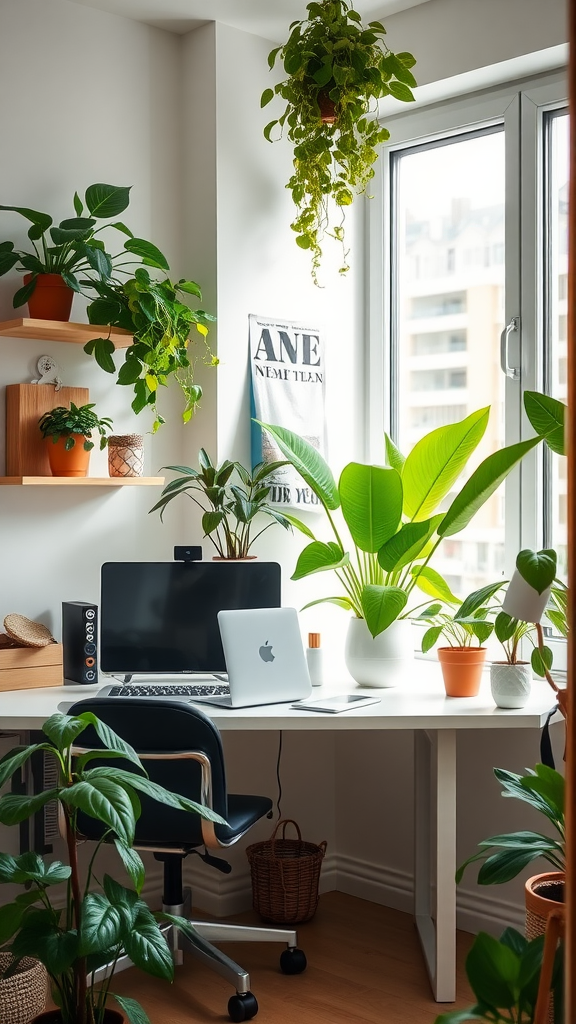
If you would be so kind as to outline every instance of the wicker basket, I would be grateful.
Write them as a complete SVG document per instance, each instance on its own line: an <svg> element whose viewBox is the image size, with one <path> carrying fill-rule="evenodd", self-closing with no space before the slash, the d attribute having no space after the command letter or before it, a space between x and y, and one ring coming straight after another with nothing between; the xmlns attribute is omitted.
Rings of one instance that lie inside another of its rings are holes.
<svg viewBox="0 0 576 1024"><path fill-rule="evenodd" d="M12 955L8 953L0 953L0 1024L27 1024L43 1011L46 1003L47 987L47 975L44 965L37 960L27 957L22 958L14 974L4 978L5 973L13 961Z"/></svg>
<svg viewBox="0 0 576 1024"><path fill-rule="evenodd" d="M254 908L264 920L280 924L295 924L310 920L316 911L319 897L318 888L321 865L328 844L324 841L318 845L302 840L300 830L296 822L289 818L278 822L270 839L250 845L246 851L251 869L253 900ZM293 824L297 833L298 839L285 839L287 824ZM276 837L282 827L282 838Z"/></svg>

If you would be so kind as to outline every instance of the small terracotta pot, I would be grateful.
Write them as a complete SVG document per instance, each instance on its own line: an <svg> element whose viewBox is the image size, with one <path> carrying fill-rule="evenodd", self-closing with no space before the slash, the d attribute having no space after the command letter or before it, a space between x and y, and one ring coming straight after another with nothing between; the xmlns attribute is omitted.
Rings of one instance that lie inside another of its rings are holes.
<svg viewBox="0 0 576 1024"><path fill-rule="evenodd" d="M55 444L52 437L46 437L45 442L52 476L71 477L86 477L90 458L90 451L86 451L83 446L85 439L83 435L76 434L74 447L69 450L65 449L66 436L61 436Z"/></svg>
<svg viewBox="0 0 576 1024"><path fill-rule="evenodd" d="M437 652L443 675L446 694L451 697L469 697L476 696L479 691L486 654L486 648L478 647L440 647Z"/></svg>
<svg viewBox="0 0 576 1024"><path fill-rule="evenodd" d="M43 1013L33 1019L29 1024L62 1024L61 1010L55 1009ZM104 1024L124 1024L124 1017L118 1012L107 1008L104 1013Z"/></svg>
<svg viewBox="0 0 576 1024"><path fill-rule="evenodd" d="M28 300L30 318L52 320L64 322L69 321L70 317L74 292L64 281L60 275L54 274L38 274L34 291ZM24 284L28 284L33 275L29 274L23 277Z"/></svg>

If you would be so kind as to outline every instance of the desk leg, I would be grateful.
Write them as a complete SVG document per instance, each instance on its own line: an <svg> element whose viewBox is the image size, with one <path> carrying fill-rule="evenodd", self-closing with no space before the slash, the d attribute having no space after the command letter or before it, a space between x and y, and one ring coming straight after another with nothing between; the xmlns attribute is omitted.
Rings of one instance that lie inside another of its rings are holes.
<svg viewBox="0 0 576 1024"><path fill-rule="evenodd" d="M415 918L435 999L438 1003L455 1001L456 949L456 888L454 878L456 867L456 738L454 730L440 730L431 736L423 731L416 731L414 737L415 801ZM432 880L433 833L435 840L436 866L434 884ZM435 887L436 911L434 916L432 905L432 891ZM435 808L434 829L431 809L431 805Z"/></svg>

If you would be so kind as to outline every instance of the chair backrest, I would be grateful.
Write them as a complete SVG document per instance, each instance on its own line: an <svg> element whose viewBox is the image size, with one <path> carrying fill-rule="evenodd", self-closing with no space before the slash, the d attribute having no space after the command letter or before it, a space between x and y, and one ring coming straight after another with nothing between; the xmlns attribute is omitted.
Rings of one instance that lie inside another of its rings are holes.
<svg viewBox="0 0 576 1024"><path fill-rule="evenodd" d="M226 820L227 816L227 793L224 760L220 735L214 724L201 710L183 702L157 701L144 698L108 698L96 696L76 703L69 709L70 716L89 711L115 731L140 754L149 777L167 789L209 806ZM166 849L209 844L209 832L212 828L218 836L218 826L203 823L199 815L171 808L141 794L142 813L137 823L135 845ZM78 739L78 746L94 749L103 746L94 729L90 727ZM98 822L82 814L80 824L83 834L90 838L98 838L101 832ZM112 765L133 771L131 762L115 760ZM189 757L190 753L199 754L200 760Z"/></svg>

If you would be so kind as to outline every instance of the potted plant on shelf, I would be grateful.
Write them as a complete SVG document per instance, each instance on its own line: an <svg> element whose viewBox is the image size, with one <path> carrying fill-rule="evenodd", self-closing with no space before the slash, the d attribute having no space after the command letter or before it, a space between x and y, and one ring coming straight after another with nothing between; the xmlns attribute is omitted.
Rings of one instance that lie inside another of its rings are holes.
<svg viewBox="0 0 576 1024"><path fill-rule="evenodd" d="M193 326L204 340L215 317L201 309L192 309L182 299L191 296L201 299L201 290L195 282L182 279L173 283L168 276L159 281L152 278L146 267L153 267L168 275L170 268L164 255L154 246L141 240L129 239L125 246L126 251L142 253L144 264L125 280L115 277L88 282L98 296L87 308L89 323L119 327L132 332L135 342L125 350L125 358L117 373L117 384L134 387L133 412L138 413L148 407L154 411L153 433L165 422L157 407L158 388L166 386L171 376L176 380L186 398L182 418L184 423L190 421L203 390L194 380L194 368L189 351L190 333ZM116 368L112 356L115 347L108 336L89 340L83 350L95 357L101 368L110 373L116 373ZM215 366L218 361L206 346L206 362Z"/></svg>
<svg viewBox="0 0 576 1024"><path fill-rule="evenodd" d="M144 864L132 845L140 805L137 793L143 793L164 804L217 821L223 820L207 808L151 782L133 748L89 712L75 717L55 714L42 726L46 741L14 748L0 763L0 786L7 782L38 751L53 757L59 771L56 787L34 794L8 793L0 797L0 823L15 826L31 817L49 802L57 800L64 824L68 862L48 861L33 851L16 856L0 852L0 882L24 885L24 891L1 909L0 942L18 960L30 956L39 959L47 968L57 1009L37 1016L36 1024L121 1024L122 1016L109 1008L109 999L114 998L131 1024L151 1024L137 1000L112 993L110 987L118 959L125 952L135 966L152 975L171 980L174 972L172 953L158 923L163 920L171 921L188 934L193 930L186 920L159 913L153 914L141 897L144 880ZM102 823L103 833L83 878L79 864L77 818L79 811ZM126 886L105 873L97 883L93 866L104 841L113 843L132 887ZM72 747L90 725L94 728L105 749L84 751L74 760ZM49 895L51 887L65 882L64 906ZM120 769L117 758L133 763L142 774ZM95 984L94 973L109 965L103 984ZM90 767L95 755L99 766Z"/></svg>
<svg viewBox="0 0 576 1024"><path fill-rule="evenodd" d="M422 652L427 653L442 637L449 646L438 647L437 654L441 666L447 697L474 697L479 691L487 650L483 645L489 638L495 626L488 618L491 611L490 601L501 584L475 590L453 613L442 611L442 605L437 603L425 609L415 618L416 622L426 622L429 626L422 639Z"/></svg>
<svg viewBox="0 0 576 1024"><path fill-rule="evenodd" d="M94 446L91 432L96 431L100 436L100 450L104 449L107 443L106 432L112 428L112 420L106 417L100 418L94 411L94 402L78 407L72 402L69 408L59 406L44 414L39 421L39 427L43 438L47 443L48 455L52 476L83 477L87 475L90 453Z"/></svg>
<svg viewBox="0 0 576 1024"><path fill-rule="evenodd" d="M262 93L261 106L265 106L277 96L286 102L283 113L265 126L264 135L269 142L275 129L279 136L284 129L294 148L293 172L287 184L297 209L296 218L291 225L298 245L312 254L312 277L316 284L324 237L327 233L341 244L343 256L340 274L348 270L343 222L344 211L353 201L355 194L364 192L372 177L379 146L389 138L389 132L376 119L378 100L387 95L405 103L415 100L411 88L417 84L411 70L416 62L412 54L405 52L394 55L384 43L385 27L377 20L363 27L360 15L344 0L321 0L307 5L308 18L291 23L288 41L271 51L267 60L272 70L277 60L281 61L287 77ZM332 226L331 201L340 212L336 224Z"/></svg>
<svg viewBox="0 0 576 1024"><path fill-rule="evenodd" d="M413 654L409 618L432 599L450 602L456 601L444 579L429 563L442 540L463 530L523 456L541 441L538 436L492 453L473 471L444 513L436 510L451 491L486 430L490 407L474 412L462 421L435 429L421 439L405 459L387 436L386 453L388 467L351 463L344 468L337 485L328 464L309 443L283 427L262 424L281 453L297 469L323 505L334 539L321 541L306 527L311 543L301 552L292 579L299 579L321 571L334 571L344 592L336 597L322 598L352 612L345 654L348 670L361 685L394 686ZM339 508L350 535L351 544L342 537L334 514ZM407 607L419 590L427 595L427 601Z"/></svg>
<svg viewBox="0 0 576 1024"><path fill-rule="evenodd" d="M97 233L110 226L126 233L123 224L104 224L96 227L97 220L109 221L124 211L129 203L130 188L98 183L87 187L83 203L76 192L73 201L76 216L66 219L55 225L50 215L23 207L0 205L0 210L16 212L32 223L27 235L33 245L31 253L17 249L12 241L0 242L0 277L15 267L24 272L24 284L13 296L14 309L28 303L30 316L34 318L64 321L69 320L74 292L82 291L77 275L90 270L98 279L108 277L112 269L112 258L106 251Z"/></svg>
<svg viewBox="0 0 576 1024"><path fill-rule="evenodd" d="M173 499L184 493L202 510L202 529L216 551L215 558L236 560L257 557L249 553L257 538L276 522L288 530L294 525L301 529L301 523L290 515L276 510L267 501L271 488L265 484L267 477L286 462L257 465L250 474L239 462L224 461L220 467L215 467L206 451L202 448L199 453L199 470L182 466L170 466L162 467L182 474L164 486L161 497L149 512L160 511L161 519L166 507ZM252 531L258 515L268 516L271 521L254 535ZM240 482L232 482L235 473Z"/></svg>

